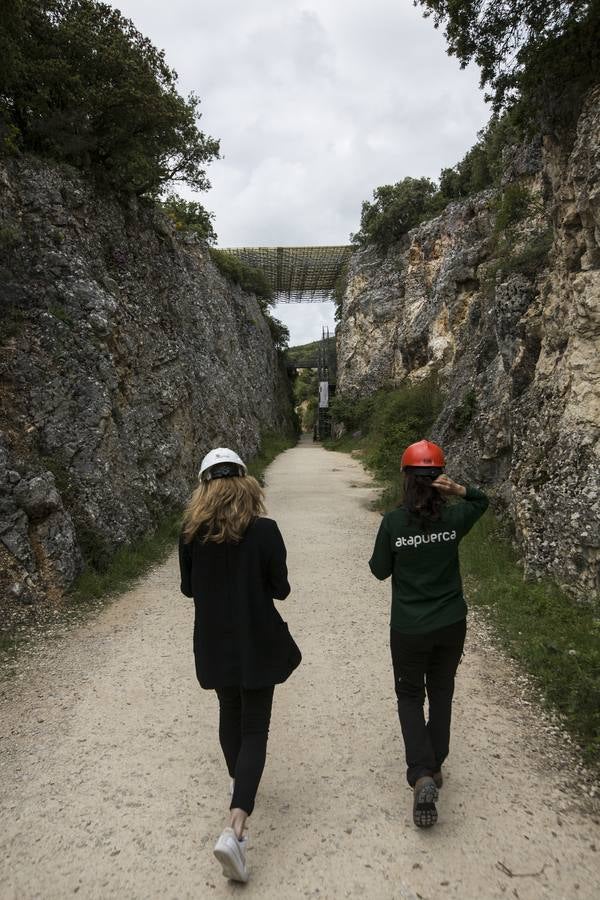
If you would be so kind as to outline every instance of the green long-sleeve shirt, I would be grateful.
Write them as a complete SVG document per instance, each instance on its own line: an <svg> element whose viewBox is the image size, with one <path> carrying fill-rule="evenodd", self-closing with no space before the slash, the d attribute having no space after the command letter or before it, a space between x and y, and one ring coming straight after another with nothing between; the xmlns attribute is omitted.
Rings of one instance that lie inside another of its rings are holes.
<svg viewBox="0 0 600 900"><path fill-rule="evenodd" d="M401 632L414 634L425 633L457 622L466 616L467 607L463 594L459 563L458 544L485 511L489 502L485 494L474 487L468 487L463 501L443 507L440 520L431 523L422 531L415 522L410 522L407 509L399 508L384 515L377 536L373 553L369 563L372 572L380 581L392 575L392 602L391 627Z"/></svg>

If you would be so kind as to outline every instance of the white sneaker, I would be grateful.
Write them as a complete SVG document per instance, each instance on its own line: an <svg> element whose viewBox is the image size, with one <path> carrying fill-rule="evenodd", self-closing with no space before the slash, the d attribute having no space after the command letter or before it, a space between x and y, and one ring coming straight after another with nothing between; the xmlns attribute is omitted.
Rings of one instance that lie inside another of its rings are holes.
<svg viewBox="0 0 600 900"><path fill-rule="evenodd" d="M214 848L214 854L222 866L223 875L229 879L241 882L247 882L249 877L246 865L246 856L247 838L238 839L232 827L226 827L218 839Z"/></svg>

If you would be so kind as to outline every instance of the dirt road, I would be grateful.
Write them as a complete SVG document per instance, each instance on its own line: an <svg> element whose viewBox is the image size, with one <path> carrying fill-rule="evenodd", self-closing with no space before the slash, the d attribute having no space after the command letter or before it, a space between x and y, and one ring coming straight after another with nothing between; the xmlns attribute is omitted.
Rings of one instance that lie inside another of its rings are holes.
<svg viewBox="0 0 600 900"><path fill-rule="evenodd" d="M213 693L201 691L195 682L191 647L192 605L179 594L176 555L92 621L61 639L22 657L15 677L1 684L0 807L1 819L0 898L139 898L143 900L242 896L264 899L361 897L365 900L534 898L597 899L600 895L600 832L584 792L568 788L570 771L557 736L539 724L535 709L522 703L514 668L489 646L482 624L471 620L469 649L459 672L452 748L435 828L421 832L412 826L388 650L389 584L375 582L366 566L379 518L365 506L373 491L357 462L306 443L280 456L268 472L268 507L288 542L292 593L281 609L305 655L302 667L276 693L268 762L250 829L251 882L245 887L225 882L211 853L228 805L228 780L216 738L217 708Z"/></svg>

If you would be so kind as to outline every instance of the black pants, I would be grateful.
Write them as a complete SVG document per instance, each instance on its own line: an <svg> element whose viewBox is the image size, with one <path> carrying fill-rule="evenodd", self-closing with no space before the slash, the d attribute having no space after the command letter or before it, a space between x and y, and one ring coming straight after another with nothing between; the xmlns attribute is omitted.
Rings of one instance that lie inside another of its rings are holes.
<svg viewBox="0 0 600 900"><path fill-rule="evenodd" d="M440 769L449 752L451 713L455 674L462 655L466 631L466 619L448 626L425 634L407 634L391 629L390 641L399 717L406 750L407 780L412 787L420 777L432 774ZM427 693L429 706L429 720L425 723L424 710L425 689Z"/></svg>
<svg viewBox="0 0 600 900"><path fill-rule="evenodd" d="M250 815L254 808L255 798L264 768L272 705L274 685L260 689L248 690L241 687L225 687L216 689L220 707L219 738L230 776L235 780L234 791L230 807L243 809Z"/></svg>

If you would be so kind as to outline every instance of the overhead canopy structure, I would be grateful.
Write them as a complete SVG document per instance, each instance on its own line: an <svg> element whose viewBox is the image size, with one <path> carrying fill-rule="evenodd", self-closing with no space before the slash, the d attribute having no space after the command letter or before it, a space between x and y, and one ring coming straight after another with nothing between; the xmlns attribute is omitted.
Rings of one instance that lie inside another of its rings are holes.
<svg viewBox="0 0 600 900"><path fill-rule="evenodd" d="M350 244L341 246L230 248L223 248L224 251L236 257L239 261L262 271L269 281L278 301L283 302L317 302L331 299L337 282L354 249Z"/></svg>

